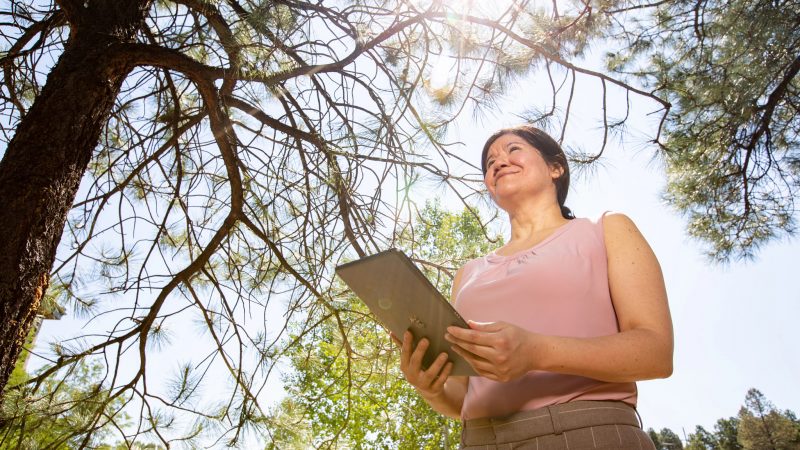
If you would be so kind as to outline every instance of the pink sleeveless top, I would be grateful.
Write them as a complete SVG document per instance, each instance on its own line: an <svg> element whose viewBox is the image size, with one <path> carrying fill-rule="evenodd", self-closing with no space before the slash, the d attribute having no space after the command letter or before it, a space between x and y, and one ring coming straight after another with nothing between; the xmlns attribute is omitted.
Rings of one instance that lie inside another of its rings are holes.
<svg viewBox="0 0 800 450"><path fill-rule="evenodd" d="M464 267L460 288L456 295L455 307L464 318L481 322L504 321L541 334L575 337L595 337L618 333L619 329L609 290L602 218L595 220L583 218L574 219L563 225L539 244L510 256L501 256L494 253L468 262ZM462 419L505 416L517 412L578 400L617 400L636 406L637 394L636 384L632 382L620 383L605 382L585 377L540 371L533 371L511 382L497 382L481 377L471 376L462 410Z"/></svg>

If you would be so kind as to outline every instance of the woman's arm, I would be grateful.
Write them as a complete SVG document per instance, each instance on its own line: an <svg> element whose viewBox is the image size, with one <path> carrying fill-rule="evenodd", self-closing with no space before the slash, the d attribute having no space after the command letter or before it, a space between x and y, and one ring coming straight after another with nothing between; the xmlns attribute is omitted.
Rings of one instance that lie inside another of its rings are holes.
<svg viewBox="0 0 800 450"><path fill-rule="evenodd" d="M672 326L662 272L654 253L635 225L626 215L610 214L605 217L604 225L608 264L609 287L620 330L618 334L591 338L576 338L540 335L503 322L487 323L470 322L471 330L449 328L447 338L456 345L454 349L467 359L481 376L500 381L506 381L517 378L530 370L542 370L589 377L610 382L622 382L667 377L672 373L673 339Z"/></svg>
<svg viewBox="0 0 800 450"><path fill-rule="evenodd" d="M412 348L413 339L410 332L406 331L401 342L397 337L392 336L401 347L401 357L400 368L408 382L413 385L422 397L435 411L450 417L459 418L467 388L468 376L450 376L453 364L447 361L447 354L442 352L426 371L422 369L422 359L429 345L428 339L422 339L416 348ZM455 274L451 292L451 298L453 302L459 288L463 267Z"/></svg>

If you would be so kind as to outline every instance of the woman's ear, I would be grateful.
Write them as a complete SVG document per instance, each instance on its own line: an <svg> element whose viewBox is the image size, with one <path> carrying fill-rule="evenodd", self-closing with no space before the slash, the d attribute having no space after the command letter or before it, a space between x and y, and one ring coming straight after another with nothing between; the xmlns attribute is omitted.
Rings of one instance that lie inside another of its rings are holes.
<svg viewBox="0 0 800 450"><path fill-rule="evenodd" d="M551 171L551 178L554 180L560 178L564 173L565 172L563 167L559 164L553 164L550 169Z"/></svg>

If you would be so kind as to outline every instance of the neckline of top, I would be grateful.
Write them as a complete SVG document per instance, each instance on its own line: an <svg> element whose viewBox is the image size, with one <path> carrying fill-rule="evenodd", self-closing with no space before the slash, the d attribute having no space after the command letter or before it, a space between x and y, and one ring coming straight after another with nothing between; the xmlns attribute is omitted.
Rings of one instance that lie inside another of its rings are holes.
<svg viewBox="0 0 800 450"><path fill-rule="evenodd" d="M575 218L558 227L549 235L539 242L528 248L520 250L510 255L499 255L496 250L489 253L486 257L489 262L494 263L498 263L500 262L514 260L524 255L531 253L550 242L563 233L574 223L581 219Z"/></svg>

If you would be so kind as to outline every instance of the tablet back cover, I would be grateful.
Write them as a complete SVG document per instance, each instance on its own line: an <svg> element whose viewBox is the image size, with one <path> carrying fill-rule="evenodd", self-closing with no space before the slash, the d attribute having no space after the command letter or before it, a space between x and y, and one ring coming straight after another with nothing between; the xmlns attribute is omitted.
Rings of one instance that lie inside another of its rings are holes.
<svg viewBox="0 0 800 450"><path fill-rule="evenodd" d="M464 359L450 349L451 344L444 339L446 328L452 325L469 328L465 321L405 254L398 250L391 249L337 267L336 272L379 320L387 328L401 339L405 330L411 330L415 345L423 336L431 342L423 360L423 367L427 368L441 352L446 352L453 365L452 375L475 375L474 370Z"/></svg>

